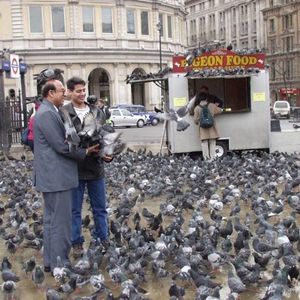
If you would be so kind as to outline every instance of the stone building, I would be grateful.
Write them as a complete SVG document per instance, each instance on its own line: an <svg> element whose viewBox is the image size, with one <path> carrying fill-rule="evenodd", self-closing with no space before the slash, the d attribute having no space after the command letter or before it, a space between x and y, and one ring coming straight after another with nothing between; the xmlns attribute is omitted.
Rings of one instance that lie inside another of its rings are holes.
<svg viewBox="0 0 300 300"><path fill-rule="evenodd" d="M262 11L266 6L266 0L191 0L186 0L185 2L188 13L187 19L188 45L189 49L213 46L225 47L231 43L234 49L251 48L261 48L265 47L265 40L263 26L263 16Z"/></svg>
<svg viewBox="0 0 300 300"><path fill-rule="evenodd" d="M54 0L50 1L26 0L0 0L0 49L9 48L19 55L28 66L26 77L27 96L36 96L36 84L32 76L47 67L59 68L63 70L65 79L75 75L84 78L88 83L88 92L106 99L111 106L118 103L128 103L143 104L149 109L160 102L160 89L153 84L137 84L132 86L125 82L126 75L136 72L147 73L157 73L160 67L159 42L159 32L161 32L161 42L162 68L170 64L174 53L183 53L186 46L186 39L185 22L186 14L183 0L84 0ZM19 84L16 80L5 79L5 89L6 95L11 88L19 89ZM161 31L158 30L157 24L161 24Z"/></svg>
<svg viewBox="0 0 300 300"><path fill-rule="evenodd" d="M263 13L265 24L265 31L267 50L267 59L270 66L270 87L271 97L273 101L281 99L288 99L292 106L300 106L300 1L294 1L286 0L282 1L278 0L269 0L269 6L262 11Z"/></svg>

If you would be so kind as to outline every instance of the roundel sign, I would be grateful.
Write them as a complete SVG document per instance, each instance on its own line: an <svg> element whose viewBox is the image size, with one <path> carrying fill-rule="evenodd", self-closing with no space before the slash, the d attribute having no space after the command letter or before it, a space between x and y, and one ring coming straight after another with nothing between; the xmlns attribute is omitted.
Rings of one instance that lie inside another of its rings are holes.
<svg viewBox="0 0 300 300"><path fill-rule="evenodd" d="M13 78L18 78L20 77L19 60L19 56L14 54L11 54L10 57L10 77Z"/></svg>

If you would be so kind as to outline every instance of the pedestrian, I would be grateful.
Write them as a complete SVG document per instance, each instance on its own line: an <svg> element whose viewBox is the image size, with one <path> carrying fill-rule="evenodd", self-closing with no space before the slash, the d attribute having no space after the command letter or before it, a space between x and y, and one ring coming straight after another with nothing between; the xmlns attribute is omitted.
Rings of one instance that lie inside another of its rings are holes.
<svg viewBox="0 0 300 300"><path fill-rule="evenodd" d="M79 183L78 187L73 189L72 208L72 243L74 256L78 257L82 254L84 239L81 228L82 224L82 208L85 186L87 189L93 214L95 227L92 233L93 237L102 243L104 247L108 247L108 230L106 204L106 193L104 171L104 161L110 161L112 157L106 157L102 158L95 155L87 157L82 161L78 163ZM84 115L96 109L97 111L96 115L99 119L101 124L105 124L106 119L104 115L94 106L85 102L86 92L86 84L83 79L76 77L72 77L67 82L68 95L69 95L71 102L63 107L69 114L72 120L77 132L81 130L83 121ZM82 146L87 148L88 144Z"/></svg>
<svg viewBox="0 0 300 300"><path fill-rule="evenodd" d="M210 161L216 158L216 140L220 137L216 126L216 122L209 128L202 128L200 125L200 119L201 113L205 105L208 105L208 109L212 117L221 113L223 108L218 107L216 104L209 102L207 98L207 94L203 93L197 94L194 112L194 120L197 126L199 124L199 135L201 142L202 153L204 160Z"/></svg>
<svg viewBox="0 0 300 300"><path fill-rule="evenodd" d="M34 128L34 184L37 190L43 193L44 202L43 219L44 230L43 233L43 248L44 270L47 272L53 271L56 266L58 255L64 264L69 263L69 252L71 247L72 207L72 189L78 185L78 176L76 159L84 159L86 156L98 151L99 145L85 149L78 149L71 153L68 145L65 141L65 128L59 113L59 109L63 103L65 90L63 85L58 79L47 81L42 90L43 101L35 115Z"/></svg>
<svg viewBox="0 0 300 300"><path fill-rule="evenodd" d="M223 106L223 100L222 100L218 97L209 93L209 89L206 85L202 85L200 89L200 94L203 93L201 94L206 94L207 99L210 103L214 103L217 106L222 108Z"/></svg>
<svg viewBox="0 0 300 300"><path fill-rule="evenodd" d="M36 101L34 106L34 110L32 114L29 119L28 126L28 145L32 152L34 152L34 118L37 111L38 110L41 103L38 101Z"/></svg>
<svg viewBox="0 0 300 300"><path fill-rule="evenodd" d="M105 103L104 99L100 98L99 98L97 102L97 106L104 115L106 119L106 123L110 123L109 119L110 119L111 116L111 112L110 112L108 107L104 105L106 104Z"/></svg>

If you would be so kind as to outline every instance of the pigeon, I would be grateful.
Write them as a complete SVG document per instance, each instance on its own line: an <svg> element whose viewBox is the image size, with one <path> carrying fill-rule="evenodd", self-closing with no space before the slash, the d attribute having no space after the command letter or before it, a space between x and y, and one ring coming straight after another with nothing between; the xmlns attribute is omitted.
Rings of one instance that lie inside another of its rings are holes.
<svg viewBox="0 0 300 300"><path fill-rule="evenodd" d="M186 115L187 115L188 112L191 112L195 105L196 97L195 95L194 97L192 97L190 101L184 106L183 106L176 110L177 115L181 118L182 118Z"/></svg>
<svg viewBox="0 0 300 300"><path fill-rule="evenodd" d="M91 138L95 133L97 129L96 113L93 113L93 111L90 111L84 115L82 123L82 127L80 131L78 132L78 136L81 138Z"/></svg>
<svg viewBox="0 0 300 300"><path fill-rule="evenodd" d="M25 261L23 265L23 269L25 270L26 274L33 271L36 265L35 257L31 257L31 258Z"/></svg>
<svg viewBox="0 0 300 300"><path fill-rule="evenodd" d="M81 140L74 126L70 116L66 109L63 108L63 106L60 110L61 113L64 121L65 132L66 140L68 143L70 151L74 150L75 149L79 146Z"/></svg>
<svg viewBox="0 0 300 300"><path fill-rule="evenodd" d="M100 289L106 288L104 284L105 279L103 275L98 273L98 264L94 262L92 272L92 276L90 278L90 283L94 290L97 291L102 290Z"/></svg>
<svg viewBox="0 0 300 300"><path fill-rule="evenodd" d="M169 109L169 112L162 113L158 113L157 116L159 119L164 120L171 121L175 121L177 124L177 131L185 131L190 125L187 121L182 118L178 116L177 112L173 109Z"/></svg>
<svg viewBox="0 0 300 300"><path fill-rule="evenodd" d="M18 276L10 269L8 264L3 264L2 267L2 280L5 281L12 281L16 282L20 281L20 277Z"/></svg>
<svg viewBox="0 0 300 300"><path fill-rule="evenodd" d="M72 277L68 282L61 284L59 288L58 287L57 291L65 294L70 294L74 292L76 288L76 282L77 278L76 277Z"/></svg>
<svg viewBox="0 0 300 300"><path fill-rule="evenodd" d="M256 236L253 240L252 245L253 245L253 249L257 252L259 253L263 253L277 249L277 247L272 246L262 242L261 243L257 237Z"/></svg>
<svg viewBox="0 0 300 300"><path fill-rule="evenodd" d="M46 300L63 300L63 298L59 293L59 292L53 289L49 289L51 288L47 289L46 294Z"/></svg>
<svg viewBox="0 0 300 300"><path fill-rule="evenodd" d="M180 300L181 298L182 300L185 294L185 290L184 288L177 285L176 284L175 282L172 282L168 292L170 297L176 297L176 299Z"/></svg>
<svg viewBox="0 0 300 300"><path fill-rule="evenodd" d="M246 287L238 276L235 276L232 271L229 271L228 274L228 286L232 292L238 293L239 294L245 291L246 289Z"/></svg>
<svg viewBox="0 0 300 300"><path fill-rule="evenodd" d="M12 267L12 265L8 258L5 256L4 256L1 263L1 270L0 268L1 272L3 269L11 269Z"/></svg>
<svg viewBox="0 0 300 300"><path fill-rule="evenodd" d="M45 276L45 275L43 271L41 266L37 265L32 273L32 279L34 283L38 286L39 286L44 282Z"/></svg>
<svg viewBox="0 0 300 300"><path fill-rule="evenodd" d="M15 281L9 280L8 281L4 281L1 286L1 289L4 295L5 295L5 299L14 299L13 294L16 289L16 285Z"/></svg>

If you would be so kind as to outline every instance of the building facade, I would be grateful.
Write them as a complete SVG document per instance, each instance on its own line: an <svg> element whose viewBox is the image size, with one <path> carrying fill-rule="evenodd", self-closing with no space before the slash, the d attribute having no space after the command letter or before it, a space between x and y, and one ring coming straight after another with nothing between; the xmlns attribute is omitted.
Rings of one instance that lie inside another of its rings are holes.
<svg viewBox="0 0 300 300"><path fill-rule="evenodd" d="M27 96L36 96L36 82L32 79L35 74L48 67L59 68L63 70L65 80L73 76L79 76L87 81L89 94L94 94L107 100L110 106L120 103L126 103L143 104L149 109L160 102L160 89L154 85L149 84L131 85L125 83L126 75L136 72L145 73L158 73L160 66L159 35L161 31L161 45L162 68L170 64L174 53L183 53L186 46L186 37L185 22L186 14L183 0L94 0L56 0L52 1L26 0L0 0L0 49L8 48L18 54L28 66L26 77L26 84ZM15 79L5 79L5 89L6 95L10 89L17 89L21 86ZM159 32L157 24L162 24Z"/></svg>
<svg viewBox="0 0 300 300"><path fill-rule="evenodd" d="M265 32L267 47L267 59L270 66L270 90L272 101L274 101L282 99L289 100L291 106L300 106L300 1L294 1L286 0L282 1L276 0L270 0L267 8L263 10L265 25Z"/></svg>
<svg viewBox="0 0 300 300"><path fill-rule="evenodd" d="M267 5L267 0L186 0L185 2L188 13L187 19L188 45L189 49L214 46L225 47L231 43L233 49L254 48L265 48L265 43L263 25L263 16L262 11Z"/></svg>

